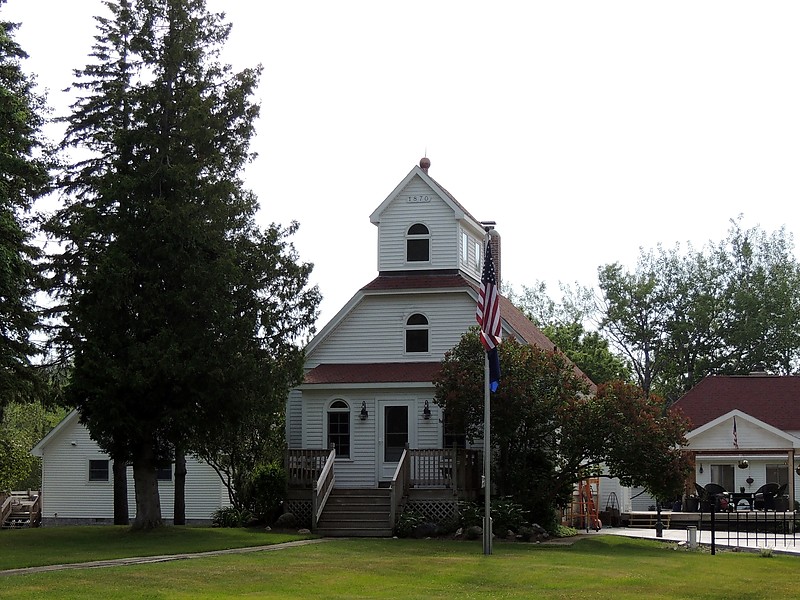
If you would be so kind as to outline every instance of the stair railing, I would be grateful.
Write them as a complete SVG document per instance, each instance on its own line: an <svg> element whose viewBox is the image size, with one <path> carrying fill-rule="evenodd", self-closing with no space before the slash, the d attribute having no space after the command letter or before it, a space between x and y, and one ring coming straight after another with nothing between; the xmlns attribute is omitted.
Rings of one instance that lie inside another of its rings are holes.
<svg viewBox="0 0 800 600"><path fill-rule="evenodd" d="M336 454L335 448L332 443L328 457L318 479L313 483L312 502L312 531L316 532L319 520L325 507L328 498L335 484L335 475L334 466Z"/></svg>
<svg viewBox="0 0 800 600"><path fill-rule="evenodd" d="M390 516L389 523L390 527L394 528L400 507L404 497L408 495L410 480L411 455L409 450L406 446L399 461L393 477L390 483Z"/></svg>
<svg viewBox="0 0 800 600"><path fill-rule="evenodd" d="M3 503L0 509L0 526L4 525L7 519L10 515L12 511L12 504L13 496L8 496Z"/></svg>

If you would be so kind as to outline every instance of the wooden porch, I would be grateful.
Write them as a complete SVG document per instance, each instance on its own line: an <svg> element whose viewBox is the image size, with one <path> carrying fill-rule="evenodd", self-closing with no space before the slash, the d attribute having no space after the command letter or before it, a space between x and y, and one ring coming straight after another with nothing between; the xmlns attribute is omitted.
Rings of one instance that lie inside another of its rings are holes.
<svg viewBox="0 0 800 600"><path fill-rule="evenodd" d="M29 490L25 491L13 491L9 493L0 493L0 526L4 529L10 529L28 527L37 527L41 521L41 494L39 490Z"/></svg>
<svg viewBox="0 0 800 600"><path fill-rule="evenodd" d="M285 452L285 463L288 486L286 508L310 523L311 530L332 535L366 536L390 536L397 519L406 506L413 505L416 510L439 518L456 513L458 499L475 499L480 491L482 467L480 451L461 449L407 449L402 454L391 480L379 482L373 489L381 491L372 502L361 500L349 507L345 517L337 518L333 514L343 511L342 506L347 504L347 493L354 495L352 491L336 486L335 449L290 449ZM363 523L373 523L373 527L366 529ZM329 503L331 496L336 500Z"/></svg>

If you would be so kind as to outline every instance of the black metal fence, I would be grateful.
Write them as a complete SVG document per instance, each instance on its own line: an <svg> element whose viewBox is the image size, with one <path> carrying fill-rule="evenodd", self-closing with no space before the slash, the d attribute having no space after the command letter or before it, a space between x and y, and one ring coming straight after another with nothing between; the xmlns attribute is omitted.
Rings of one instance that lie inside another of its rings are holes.
<svg viewBox="0 0 800 600"><path fill-rule="evenodd" d="M796 532L798 528L797 515L794 511L764 511L754 510L723 512L718 512L712 508L708 520L704 519L702 512L698 525L698 531L705 529L710 533L712 555L716 550L716 544L723 544L729 547L772 547L776 548L785 547L796 547L797 543Z"/></svg>

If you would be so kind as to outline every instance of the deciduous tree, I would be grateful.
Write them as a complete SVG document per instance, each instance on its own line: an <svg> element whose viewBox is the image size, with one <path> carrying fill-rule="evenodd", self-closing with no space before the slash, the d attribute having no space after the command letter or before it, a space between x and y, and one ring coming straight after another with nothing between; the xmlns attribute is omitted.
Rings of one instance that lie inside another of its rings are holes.
<svg viewBox="0 0 800 600"><path fill-rule="evenodd" d="M567 500L575 483L591 472L598 472L605 465L612 474L626 482L644 486L658 494L681 490L689 459L680 451L686 424L674 414L664 415L660 401L649 397L637 386L622 382L601 385L596 394L592 394L588 382L576 372L571 362L560 353L521 344L513 339L505 339L499 348L503 375L500 388L493 394L491 415L493 478L498 494L511 495L530 510L535 518L550 521L555 508ZM436 385L435 401L447 412L448 422L466 434L469 441L474 442L483 435L483 351L475 330L464 335L458 345L446 354Z"/></svg>

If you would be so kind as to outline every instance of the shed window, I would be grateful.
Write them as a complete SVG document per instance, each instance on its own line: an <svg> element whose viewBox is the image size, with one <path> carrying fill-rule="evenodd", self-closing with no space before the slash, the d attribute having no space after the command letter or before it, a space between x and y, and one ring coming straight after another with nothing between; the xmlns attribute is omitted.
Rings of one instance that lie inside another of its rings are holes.
<svg viewBox="0 0 800 600"><path fill-rule="evenodd" d="M89 481L104 482L109 482L109 460L89 460L89 475L88 477Z"/></svg>
<svg viewBox="0 0 800 600"><path fill-rule="evenodd" d="M335 400L330 406L327 413L328 423L328 444L334 444L337 458L350 458L350 409L347 403L343 400Z"/></svg>
<svg viewBox="0 0 800 600"><path fill-rule="evenodd" d="M408 230L407 235L407 262L425 262L430 260L430 234L428 229L424 224L413 224Z"/></svg>
<svg viewBox="0 0 800 600"><path fill-rule="evenodd" d="M166 482L172 481L172 465L157 468L157 480L160 481L168 481Z"/></svg>
<svg viewBox="0 0 800 600"><path fill-rule="evenodd" d="M407 353L424 353L429 351L429 328L428 319L423 315L418 313L412 315L407 319L405 335L405 349Z"/></svg>

